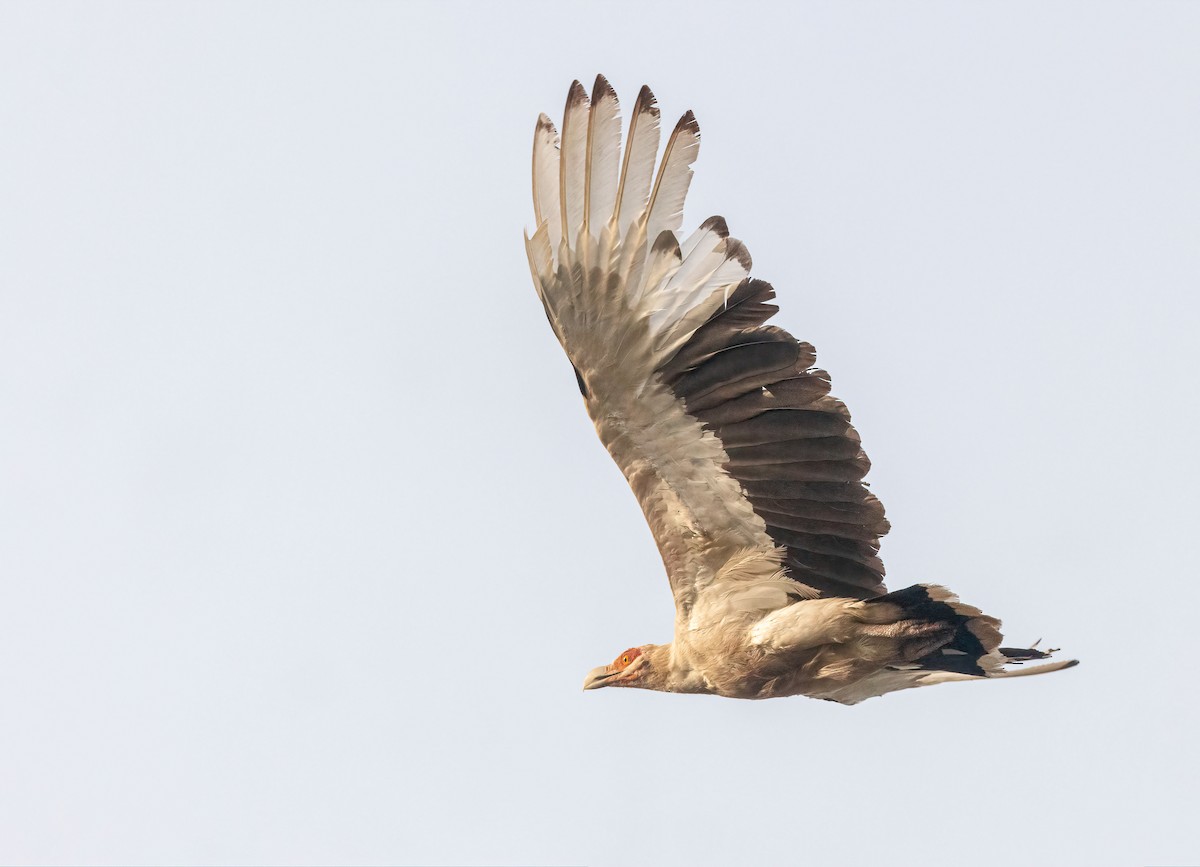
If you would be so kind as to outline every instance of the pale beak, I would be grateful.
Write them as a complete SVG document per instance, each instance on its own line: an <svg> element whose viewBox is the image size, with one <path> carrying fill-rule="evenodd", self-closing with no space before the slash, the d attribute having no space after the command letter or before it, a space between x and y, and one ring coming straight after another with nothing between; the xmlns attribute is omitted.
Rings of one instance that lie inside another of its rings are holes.
<svg viewBox="0 0 1200 867"><path fill-rule="evenodd" d="M607 683L617 672L612 671L610 666L601 666L590 671L585 678L583 689L587 690L605 687Z"/></svg>

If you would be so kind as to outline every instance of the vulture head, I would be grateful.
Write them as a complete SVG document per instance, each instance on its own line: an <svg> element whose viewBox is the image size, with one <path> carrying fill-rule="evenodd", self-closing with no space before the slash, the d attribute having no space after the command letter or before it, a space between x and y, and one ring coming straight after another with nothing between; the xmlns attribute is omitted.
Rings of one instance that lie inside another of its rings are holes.
<svg viewBox="0 0 1200 867"><path fill-rule="evenodd" d="M654 651L670 649L654 645L626 649L611 664L593 669L586 676L583 688L588 690L611 686L661 689L666 678L665 661L655 659L658 654Z"/></svg>

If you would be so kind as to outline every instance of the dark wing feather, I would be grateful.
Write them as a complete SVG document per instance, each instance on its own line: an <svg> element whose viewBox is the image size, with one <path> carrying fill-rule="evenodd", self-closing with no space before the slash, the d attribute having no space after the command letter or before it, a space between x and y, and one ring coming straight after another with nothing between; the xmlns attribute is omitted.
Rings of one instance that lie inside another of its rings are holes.
<svg viewBox="0 0 1200 867"><path fill-rule="evenodd" d="M728 304L712 316L658 373L694 416L720 440L729 458L723 468L738 481L773 541L787 550L786 563L790 576L826 595L868 598L885 592L884 567L878 556L879 540L890 529L881 503L862 482L870 466L845 406L829 395L830 381L827 372L813 367L815 351L782 329L764 324L776 311L773 288L762 280L746 279L731 296Z"/></svg>

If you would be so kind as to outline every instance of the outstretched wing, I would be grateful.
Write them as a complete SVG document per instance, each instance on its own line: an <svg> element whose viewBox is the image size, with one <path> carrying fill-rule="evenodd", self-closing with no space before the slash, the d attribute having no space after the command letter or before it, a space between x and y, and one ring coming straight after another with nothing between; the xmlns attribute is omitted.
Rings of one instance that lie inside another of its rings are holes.
<svg viewBox="0 0 1200 867"><path fill-rule="evenodd" d="M698 591L754 553L799 583L798 594L867 598L885 592L877 541L889 529L880 503L860 482L870 466L844 405L829 395L829 375L814 367L814 348L766 322L776 311L772 286L748 277L752 261L743 245L729 236L724 220L714 216L683 241L676 233L699 144L699 127L689 111L671 131L656 171L660 126L656 100L644 87L634 106L622 158L618 101L607 81L598 76L591 100L577 81L568 94L561 139L545 114L538 119L532 160L536 231L526 241L533 278L551 325L571 360L589 413L604 444L628 480L646 516L665 563L678 606L687 609Z"/></svg>

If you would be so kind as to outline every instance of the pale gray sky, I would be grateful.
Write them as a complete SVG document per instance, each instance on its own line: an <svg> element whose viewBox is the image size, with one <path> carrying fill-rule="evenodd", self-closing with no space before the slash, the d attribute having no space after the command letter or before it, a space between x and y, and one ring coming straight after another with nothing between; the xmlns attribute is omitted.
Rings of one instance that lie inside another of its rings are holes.
<svg viewBox="0 0 1200 867"><path fill-rule="evenodd" d="M0 4L0 861L21 863L468 864L1196 864L1199 703L1196 681L1197 294L1200 264L1200 3L580 4ZM669 639L673 612L662 568L635 501L598 443L530 284L520 230L530 224L529 149L537 112L560 113L568 84L604 71L627 103L649 82L670 118L694 108L705 134L685 223L722 213L781 296L780 324L816 345L876 464L870 478L895 527L882 548L892 587L937 580L1003 619L1012 642L1043 639L1084 661L1077 670L1032 680L908 691L850 708L796 698L757 703L628 691L580 692L583 673L630 645Z"/></svg>

